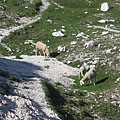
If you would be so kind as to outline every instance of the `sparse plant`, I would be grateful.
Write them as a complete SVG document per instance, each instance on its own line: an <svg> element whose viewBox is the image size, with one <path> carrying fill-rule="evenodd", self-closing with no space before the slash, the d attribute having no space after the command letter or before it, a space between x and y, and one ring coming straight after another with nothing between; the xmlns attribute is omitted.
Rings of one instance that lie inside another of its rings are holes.
<svg viewBox="0 0 120 120"><path fill-rule="evenodd" d="M29 87L25 86L24 85L23 89L29 89Z"/></svg>
<svg viewBox="0 0 120 120"><path fill-rule="evenodd" d="M44 66L46 69L50 69L48 68L51 66L48 65Z"/></svg>
<svg viewBox="0 0 120 120"><path fill-rule="evenodd" d="M2 83L1 82L0 87L4 89L5 93L2 94L10 94L10 86L6 83Z"/></svg>
<svg viewBox="0 0 120 120"><path fill-rule="evenodd" d="M17 54L16 59L24 59L18 55Z"/></svg>
<svg viewBox="0 0 120 120"><path fill-rule="evenodd" d="M11 74L8 72L7 72L0 70L0 76L2 76L7 78L12 81L19 82L21 81L16 77L16 76Z"/></svg>

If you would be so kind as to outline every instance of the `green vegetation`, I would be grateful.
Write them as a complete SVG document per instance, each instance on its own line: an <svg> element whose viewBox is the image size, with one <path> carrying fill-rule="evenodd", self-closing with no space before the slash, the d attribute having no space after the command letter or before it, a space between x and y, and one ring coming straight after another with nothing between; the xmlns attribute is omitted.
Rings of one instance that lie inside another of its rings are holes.
<svg viewBox="0 0 120 120"><path fill-rule="evenodd" d="M117 106L112 106L109 100L106 104L106 102L104 102L105 95L104 93L103 98L99 98L100 93L94 93L94 95L92 95L92 94L88 96L87 94L91 94L86 92L85 91L73 89L69 89L64 86L63 86L60 84L54 84L54 85L43 80L41 81L43 88L43 89L46 95L46 98L50 106L58 115L62 120L90 120L102 118L111 119L118 119L120 116L119 112L120 108Z"/></svg>
<svg viewBox="0 0 120 120"><path fill-rule="evenodd" d="M64 86L59 85L59 86L57 85L53 86L53 85L45 81L42 81L43 88L46 94L47 99L52 108L53 109L54 109L57 114L58 112L59 117L63 120L74 120L74 119L76 120L80 118L86 118L84 117L91 118L93 117L86 111L82 110L83 107L84 109L84 105L85 107L87 103L83 102L83 100L81 100L83 96L83 93L77 93L76 96L73 95L75 94L71 91L68 91L67 88L62 87ZM77 101L73 100L73 96L74 98L75 96L77 100L77 97L81 98ZM78 112L76 113L75 109L78 109ZM78 106L81 106L81 108L78 108ZM81 111L81 115L80 113Z"/></svg>
<svg viewBox="0 0 120 120"><path fill-rule="evenodd" d="M8 72L0 70L0 76L5 77L12 81L19 82L21 81L16 77L16 76L11 74Z"/></svg>
<svg viewBox="0 0 120 120"><path fill-rule="evenodd" d="M0 24L0 27L5 28L13 25L17 25L19 24L15 21L18 19L22 17L31 17L37 15L39 12L39 8L40 6L38 5L42 5L41 0L34 0L31 4L29 1L19 0L20 1L14 0L6 0L5 2L2 0L0 2L0 11L2 14L0 16L0 23L4 23L5 21L5 24L4 25Z"/></svg>
<svg viewBox="0 0 120 120"><path fill-rule="evenodd" d="M10 86L6 83L1 83L0 85L0 89L1 88L5 90L5 93L3 94L8 94L6 95L10 94Z"/></svg>
<svg viewBox="0 0 120 120"><path fill-rule="evenodd" d="M23 89L29 89L29 87L25 86L24 85Z"/></svg>
<svg viewBox="0 0 120 120"><path fill-rule="evenodd" d="M115 75L116 72L112 70L108 70L107 67L103 66L102 67L98 65L96 69L96 74L97 72L96 79L96 83L95 87L94 85L89 83L91 81L86 82L88 83L86 84L82 86L80 86L80 81L78 77L79 76L74 76L71 78L75 79L75 84L73 86L74 89L77 89L91 91L99 91L99 92L107 90L108 88L110 89L114 88L115 84L114 84L116 79L119 78L120 74L117 74ZM94 80L93 81L94 83Z"/></svg>
<svg viewBox="0 0 120 120"><path fill-rule="evenodd" d="M17 59L23 59L23 58L17 55L16 58Z"/></svg>
<svg viewBox="0 0 120 120"><path fill-rule="evenodd" d="M47 68L45 69L49 69L49 65L47 65L43 67Z"/></svg>
<svg viewBox="0 0 120 120"><path fill-rule="evenodd" d="M31 44L24 44L28 40L32 40L35 44L38 40L48 45L51 53L57 53L57 47L60 45L66 46L69 50L69 52L63 52L59 54L56 58L61 61L66 59L66 56L71 55L74 51L74 55L84 55L87 53L92 53L87 55L83 58L91 58L85 61L75 60L75 56L73 56L73 62L70 64L73 68L83 64L83 62L87 62L91 60L95 57L99 57L101 62L104 59L108 59L112 61L111 59L116 57L119 53L119 50L113 52L113 54L108 54L106 55L104 51L107 49L113 48L113 46L120 46L119 39L119 35L116 34L115 38L111 38L113 34L111 31L108 36L102 36L101 34L104 30L97 28L96 30L92 27L88 28L88 24L90 26L94 25L99 26L106 26L110 27L111 23L115 28L115 29L120 31L120 19L119 15L120 9L120 1L116 0L115 1L111 0L76 0L48 0L51 4L48 9L44 13L41 19L34 23L23 28L13 32L8 36L1 41L8 46L12 51L8 51L7 49L0 45L0 54L7 56L11 55L15 55L17 59L21 59L20 55L34 55L35 46ZM58 83L58 84L53 85L44 81L41 82L43 86L46 96L51 108L57 113L62 120L79 120L81 119L88 120L98 119L94 115L96 114L104 119L104 115L108 120L119 120L120 116L119 112L120 108L116 106L111 105L110 100L106 102L98 97L100 92L104 92L108 90L108 91L113 89L117 86L114 84L116 79L120 76L115 69L108 68L108 63L106 63L106 66L102 66L99 64L96 65L97 75L97 81L96 86L89 84L85 86L80 86L78 76L72 76L73 79L75 79L75 84L70 89L65 87ZM28 17L35 16L39 12L36 5L41 1L37 0L34 0L34 3L28 4L30 2L23 2L23 0L7 0L4 4L1 0L0 4L4 9L4 11L13 18L7 18L4 14L0 16L0 22L5 22L5 25L0 24L1 28L4 28L12 25L16 25L15 19L17 19L20 17ZM77 40L76 35L81 32L83 32L89 37L86 41L95 40L95 45L86 49L84 45L85 42L83 38L81 37ZM64 37L53 37L52 33L56 28L56 32L62 29L62 26L66 26L65 27L66 32ZM100 12L100 5L104 2L109 2L110 8L108 12ZM19 81L15 76L10 74L7 72L0 71L0 75L8 78L14 81ZM87 96L87 92L84 92L84 90L95 92L95 96L92 98ZM115 22L107 22L104 24L97 22L102 19L115 20ZM60 5L65 7L64 9L60 8L51 1L57 2ZM70 45L71 41L77 41L77 43L74 47ZM113 65L119 64L119 60L114 59ZM98 48L99 43L103 45L103 47ZM50 23L46 20L52 20L52 23ZM43 66L48 69L49 69L49 66ZM95 98L98 102L98 103L94 101ZM26 86L23 88L28 89ZM1 7L0 11L3 11ZM94 34L91 32L97 32ZM6 87L3 85L4 89ZM103 94L103 99L105 96ZM28 8L24 7L28 6Z"/></svg>
<svg viewBox="0 0 120 120"><path fill-rule="evenodd" d="M101 25L98 21L98 20L103 19L113 19L115 20L115 22L111 24L118 26L120 25L119 20L119 15L118 17L119 12L119 8L114 7L115 5L113 1L112 0L108 0L108 1L112 8L107 12L103 14L99 9L101 4L103 1L102 0L98 1L94 0L90 2L90 3L83 0L81 2L80 0L72 1L69 0L65 1L53 0L56 2L65 7L65 9L61 9L59 8L51 2L51 4L48 9L44 13L41 19L34 23L29 26L27 26L24 28L16 31L10 34L10 36L6 37L2 42L12 49L11 53L1 46L0 47L0 54L5 55L19 55L24 54L28 55L32 55L36 54L33 51L35 47L32 45L28 44L24 44L26 40L33 40L33 42L41 41L49 46L50 46L50 51L54 53L57 52L57 47L60 45L66 46L66 47L71 49L70 42L76 40L76 37L71 34L78 34L79 32L83 32L87 35L89 35L89 39L93 39L97 38L91 33L97 31L97 35L100 35L102 31L101 29L97 29L89 28L88 32L87 24L92 25L90 24L97 25ZM61 29L62 26L65 26L66 33L65 31L66 36L61 38L61 37L56 38L51 35L55 28L57 31ZM81 45L83 49L83 44L81 36L80 38L77 45L76 46L73 50L76 50L77 54L80 52L80 49L75 49L80 47ZM66 54L68 54L72 53L72 49L69 53L61 53L58 57L59 60L62 60ZM91 48L87 48L89 49L82 52L93 51L97 51L96 47ZM106 41L101 40L101 37L99 43L100 44L106 43ZM52 24L51 24L47 21L48 19L52 20ZM110 26L111 22L104 24ZM85 14L86 10L89 14ZM114 11L116 11L115 15ZM106 48L108 47L110 46L106 46ZM49 40L50 42L47 41ZM101 51L103 50L102 48Z"/></svg>

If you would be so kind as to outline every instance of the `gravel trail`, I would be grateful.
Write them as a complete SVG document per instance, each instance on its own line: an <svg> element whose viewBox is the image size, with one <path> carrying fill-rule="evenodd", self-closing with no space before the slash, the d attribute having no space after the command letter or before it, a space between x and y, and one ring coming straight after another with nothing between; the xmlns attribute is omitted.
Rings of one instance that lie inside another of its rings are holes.
<svg viewBox="0 0 120 120"><path fill-rule="evenodd" d="M57 116L57 114L52 111L49 107L46 101L44 92L43 91L42 86L40 83L41 79L43 79L53 83L54 82L59 82L64 85L68 86L72 85L74 81L66 76L74 75L78 75L78 70L77 68L73 68L58 61L54 58L45 58L41 56L28 56L22 55L21 57L24 59L17 59L16 60L14 56L8 57L1 57L0 62L1 67L0 68L3 71L9 72L11 74L16 75L19 79L23 79L26 81L12 84L13 89L11 95L6 95L4 96L0 95L0 115L2 115L5 120L19 120L17 119L22 120L22 119L26 120L30 119L31 120L35 119L36 120L57 120L61 119ZM0 79L4 79L1 76Z"/></svg>
<svg viewBox="0 0 120 120"><path fill-rule="evenodd" d="M19 18L21 19L18 21L16 21L22 25L16 26L12 26L8 29L0 29L0 42L1 42L3 38L9 35L10 33L15 31L16 30L21 29L19 28L24 28L26 26L35 22L40 19L41 19L43 12L47 9L50 4L47 0L41 0L43 4L43 6L41 6L40 11L40 13L34 17L33 18L29 17L26 18L26 17Z"/></svg>
<svg viewBox="0 0 120 120"><path fill-rule="evenodd" d="M52 58L46 59L44 57L36 56L22 56L23 59L17 59L16 60L14 56L9 57L1 57L0 60L0 70L7 72L16 76L20 79L23 79L27 81L18 83L16 81L14 84L10 84L10 88L12 88L12 91L10 95L1 95L0 93L0 120L59 120L60 118L49 108L47 103L45 99L45 95L43 91L42 86L40 83L41 79L43 79L53 83L54 82L59 82L64 85L67 86L71 86L69 85L73 84L73 80L65 76L76 75L78 74L78 69L75 69L66 65L61 62L59 62L55 59ZM0 29L0 41L1 45L2 39L10 34L10 32L14 32L14 31L25 27L25 26L35 22L41 18L42 17L42 13L47 9L50 4L47 0L42 0L43 5L40 10L41 10L39 14L33 18L28 18L24 17L22 18L18 21L16 21L22 24L18 26L13 26L8 29ZM4 77L0 76L0 83L10 83L10 81ZM2 88L0 88L1 94L2 92Z"/></svg>

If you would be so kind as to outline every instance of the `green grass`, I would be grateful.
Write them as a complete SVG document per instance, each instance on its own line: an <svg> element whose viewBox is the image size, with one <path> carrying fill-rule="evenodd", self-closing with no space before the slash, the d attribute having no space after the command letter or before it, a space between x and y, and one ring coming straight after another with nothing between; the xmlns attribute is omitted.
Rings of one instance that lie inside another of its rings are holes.
<svg viewBox="0 0 120 120"><path fill-rule="evenodd" d="M120 115L119 112L120 108L117 106L113 106L110 102L110 100L108 100L107 104L105 101L104 103L104 98L106 95L107 94L102 94L103 98L100 99L99 96L100 95L99 92L95 92L94 95L87 95L87 92L84 91L79 89L80 90L73 89L75 88L69 89L64 86L60 84L54 84L49 83L46 81L42 80L41 82L43 87L44 93L45 91L46 98L50 106L58 115L62 120L80 120L85 119L83 120L88 120L99 119L93 115L96 114L101 118L105 118L113 120L114 119L119 119ZM95 98L96 100L98 102L95 102Z"/></svg>
<svg viewBox="0 0 120 120"><path fill-rule="evenodd" d="M90 84L90 83L89 81L82 86L80 85L80 81L78 77L79 76L73 76L71 77L75 80L75 84L73 86L74 89L77 89L91 91L104 91L108 89L113 89L115 86L115 82L118 77L119 79L120 74L116 74L117 72L118 71L110 70L111 69L107 70L109 69L105 66L102 66L102 67L99 65L97 65L96 72L96 85ZM93 81L94 83L94 80Z"/></svg>
<svg viewBox="0 0 120 120"><path fill-rule="evenodd" d="M29 89L29 87L25 86L24 85L23 89Z"/></svg>
<svg viewBox="0 0 120 120"><path fill-rule="evenodd" d="M24 59L22 57L18 56L16 56L16 59Z"/></svg>
<svg viewBox="0 0 120 120"><path fill-rule="evenodd" d="M1 28L5 28L13 25L17 25L19 24L15 22L15 19L18 19L22 17L31 17L37 15L39 13L38 6L37 8L36 4L41 2L41 0L35 0L31 3L28 1L21 0L17 1L15 0L12 0L8 1L4 1L6 2L0 1L0 6L3 6L0 8L0 12L3 12L4 10L4 13L0 15L0 23L4 22L7 24L1 25L0 26ZM12 17L7 17L10 16Z"/></svg>
<svg viewBox="0 0 120 120"><path fill-rule="evenodd" d="M56 58L59 60L65 60L66 56L75 52L75 55L79 55L81 52L86 53L95 53L96 57L100 57L100 60L106 56L108 58L113 58L116 54L116 56L120 53L117 51L111 55L101 54L104 50L112 47L111 43L114 45L119 46L119 39L117 44L115 40L111 40L108 38L102 37L101 34L104 30L101 29L87 28L87 24L91 25L95 25L102 26L113 24L117 30L120 30L120 20L119 13L120 9L119 5L115 4L120 2L116 0L115 1L111 0L94 0L90 1L80 0L53 0L66 8L62 9L55 5L49 0L51 4L47 10L43 14L41 19L34 23L29 26L29 25L22 29L13 32L8 36L1 41L13 50L8 52L3 46L0 46L0 54L7 56L11 55L15 55L17 59L21 59L20 55L32 55L36 54L32 51L35 49L35 46L28 44L24 44L26 40L33 40L34 43L41 41L46 44L50 47L49 49L51 53L57 53L57 46L61 45L65 46L70 49L70 53L64 52L59 54ZM78 120L82 119L87 120L91 120L95 119L93 114L96 113L101 117L106 116L107 119L112 120L118 120L120 117L119 108L111 105L109 100L106 104L97 97L100 92L104 92L108 90L114 89L116 86L114 83L116 79L120 76L115 69L113 70L107 66L101 67L98 63L96 67L97 73L97 85L80 86L78 76L72 76L73 79L75 79L75 84L70 90L64 86L59 84L53 85L44 81L41 82L43 86L46 96L51 108L55 111L62 120ZM11 13L14 19L6 18L5 14L0 16L0 22L6 22L6 25L0 25L2 29L3 28L13 25L18 24L13 20L25 16L28 17L34 16L39 13L35 6L40 0L34 0L32 4L28 4L28 2L23 2L23 0L16 1L14 0L7 0L4 4L1 0L0 5L3 6L8 15ZM79 32L83 32L89 36L88 40L93 40L98 38L94 46L83 50L84 46L83 38L81 36L79 40L71 34L78 34ZM53 37L52 32L56 29L57 31L61 29L65 25L65 37ZM102 12L99 10L102 2L109 2L110 8L108 12ZM86 98L87 93L83 92L85 90L95 92L98 103L94 103L94 98L89 98L91 97ZM0 71L0 75L11 79L19 81L16 77L7 73ZM97 22L102 19L112 19L116 21L114 23L110 22L103 25ZM77 60L69 65L73 67L77 67L78 65L82 65L84 61ZM73 47L73 50L71 50L71 44L70 46L71 41L77 41L77 45ZM102 44L106 46L98 49L97 45ZM52 20L52 25L47 21L48 19ZM96 36L91 32L95 32L97 31ZM49 66L45 66L45 68L49 69ZM90 106L94 106L94 107L90 110ZM31 9L26 9L25 6L29 6L27 7ZM114 64L119 62L117 59ZM86 10L89 14L85 14ZM72 59L75 59L74 55ZM85 56L86 58L91 56ZM25 89L29 89L26 87L25 85ZM110 33L111 35L114 33Z"/></svg>
<svg viewBox="0 0 120 120"><path fill-rule="evenodd" d="M76 107L79 106L81 106L82 109L87 103L86 103L82 100L80 99L80 95L82 98L83 94L84 93L80 93L80 92L75 95L77 96L74 96L73 92L69 91L67 91L67 88L65 88L59 84L60 85L56 84L58 85L53 85L43 80L41 81L45 94L46 92L46 96L48 103L49 101L50 106L58 115L62 120L78 120L80 118L82 119L86 117L86 118L91 119L93 118L88 112L83 110L82 112L79 107L78 110L78 111L80 110L82 114L76 113L77 112L73 110L76 109L77 109ZM78 97L79 95L79 100L77 102L73 100L73 97ZM65 91L66 89L66 93Z"/></svg>
<svg viewBox="0 0 120 120"><path fill-rule="evenodd" d="M67 48L71 49L70 42L75 40L79 43L68 53L64 52L65 53L60 53L58 57L56 58L59 60L64 60L66 55L72 54L73 50L76 51L76 54L79 54L84 46L83 45L82 39L81 37L78 41L75 36L72 35L73 33L77 35L80 32L84 32L85 34L90 36L89 40L98 38L91 33L97 31L98 31L97 35L101 39L94 44L104 44L107 46L104 48L99 48L101 52L106 49L110 48L111 46L111 41L107 38L103 39L100 35L101 34L103 30L99 29L97 29L89 28L88 32L87 24L94 25L101 25L98 21L98 20L103 19L113 19L115 20L114 25L119 26L120 26L119 19L120 21L119 14L119 10L120 10L119 6L115 4L112 0L108 0L105 2L109 2L110 8L108 12L102 12L99 10L101 5L104 1L102 0L98 0L100 1L94 0L90 2L90 3L83 0L73 0L75 1L67 0L68 1L62 0L63 1L57 0L52 0L54 1L65 7L64 9L60 9L49 0L51 4L47 10L43 14L41 19L31 25L32 27L29 26L29 25L22 29L13 32L8 36L1 41L13 50L11 52L6 50L3 46L0 46L0 54L5 55L15 55L17 59L21 57L18 57L23 54L28 55L32 55L36 54L33 51L36 47L30 44L24 44L26 40L33 40L33 42L41 41L49 46L50 46L50 52L56 53L57 52L57 47L60 45L66 46ZM35 4L39 2L40 1L36 0L32 3L28 5L28 2L23 2L23 0L18 1L12 0L10 1L6 1L4 4L1 0L0 4L5 8L6 12L12 13L14 15L19 14L19 16L31 16L35 14L38 14L36 12ZM84 86L80 87L82 90L82 88L91 89L96 89L96 87L99 87L99 89L103 89L102 86L106 86L111 81L115 80L114 76L113 79L108 73L106 76L104 68L102 69L101 73L97 75L97 81L99 81L103 79L108 78L105 82L102 83L95 86ZM61 29L61 26L65 26L66 33L65 31L66 36L64 37L59 37L57 38L52 36L52 33L55 28L57 31ZM96 46L94 46L87 49L82 50L82 52L86 53L91 52L96 52L96 55L103 57L103 55L100 55ZM80 66L84 62L78 61L75 62L71 63L71 66L75 67L79 64ZM117 50L114 55L107 55L107 57L111 58L115 55L119 54ZM79 86L79 80L75 76L76 82L76 88L78 84L78 88ZM27 5L31 8L29 11L24 7ZM47 21L48 19L52 20L52 24L51 24ZM88 14L84 14L85 11L88 11ZM107 23L104 25L108 25L112 23ZM116 59L115 63L119 62ZM119 27L116 29L120 30L120 28ZM112 44L119 45L117 44L116 44L112 42ZM47 41L49 40L50 42ZM78 49L81 48L80 50Z"/></svg>
<svg viewBox="0 0 120 120"><path fill-rule="evenodd" d="M80 32L78 31L83 32L91 37L90 38L90 39L94 39L93 33L92 35L91 32L98 30L98 33L96 34L100 35L102 30L98 29L94 30L93 28L90 28L90 31L86 31L89 29L85 26L88 24L90 24L89 21L93 21L91 22L95 25L100 25L102 24L98 23L98 20L103 19L103 16L107 18L105 19L114 19L119 20L118 11L119 13L119 7L118 9L114 7L109 10L109 12L104 13L105 15L97 17L93 15L97 14L103 14L101 11L96 9L100 8L101 3L103 2L102 0L98 1L95 0L91 2L91 4L89 7L88 2L87 2L83 0L81 1L77 0L73 1L68 0L66 1L53 0L56 2L65 7L65 9L56 9L56 7L58 7L51 3L51 4L48 9L48 10L45 11L41 19L36 22L32 24L32 27L26 26L25 28L18 30L13 33L9 34L11 35L2 40L2 42L12 49L12 52L7 51L6 49L1 46L0 47L0 54L5 55L20 55L24 54L29 55L33 55L35 54L33 51L35 47L28 44L29 45L25 45L24 42L27 40L32 39L33 41L34 42L41 41L49 46L50 46L50 51L53 52L57 52L57 47L60 45L66 45L69 49L69 43L72 41L76 40L76 37L71 35L74 33L77 34ZM52 36L52 33L55 28L57 31L61 29L61 26L65 26L66 33L66 37L59 37L57 38ZM108 1L112 7L115 4L111 1L113 0L108 0ZM52 20L52 24L51 24L48 22L47 21L48 19ZM63 56L63 59L66 54L67 53L63 53L60 55ZM88 11L88 14L84 14L85 11ZM34 4L33 2L33 5L39 1L36 0ZM112 24L117 24L117 26L120 24L115 22L115 23ZM17 2L16 4L17 0L13 5L18 4ZM81 39L80 37L79 42L81 42L82 38ZM101 43L103 43L103 41L98 42ZM97 48L93 48L93 52L95 49ZM115 15L114 13L114 11L116 11ZM20 12L23 14L24 14L24 12ZM5 4L9 4L11 3L7 3ZM15 8L13 7L13 9L17 9ZM82 44L80 43L79 43L80 45ZM114 14L114 17L111 16L113 16ZM49 40L50 42L47 41ZM18 51L19 49L19 53Z"/></svg>
<svg viewBox="0 0 120 120"><path fill-rule="evenodd" d="M32 24L32 28L31 28L28 26L23 29L18 30L13 33L9 34L11 35L7 37L3 40L3 44L4 43L14 51L10 52L0 46L1 54L6 55L19 55L23 54L32 55L35 53L33 52L34 46L28 45L24 45L25 40L33 39L33 42L41 41L46 44L50 46L50 51L55 52L57 52L57 47L60 45L64 45L68 46L68 44L72 41L76 40L75 36L72 36L72 33L78 34L79 32L80 31L81 31L89 35L91 40L94 36L90 33L95 30L93 29L91 29L91 30L87 32L88 27L87 29L86 25L90 23L88 22L91 21L96 25L100 25L102 24L98 23L98 20L102 19L103 16L99 16L99 18L93 15L102 13L102 12L96 9L100 8L100 6L103 1L102 0L98 1L95 0L91 2L91 6L88 5L88 2L82 0L82 1L77 0L73 1L68 0L62 2L58 0L53 0L64 6L66 8L64 9L56 9L56 6L51 3L51 4L48 9L48 10L45 11L41 19L36 22ZM52 33L55 28L57 31L61 29L61 26L65 26L66 33L66 37L59 37L57 38L52 36ZM119 11L119 9L114 8L108 12L104 13L104 16L108 17L108 13L112 20L114 18L119 19L119 17L117 14ZM113 0L109 0L107 1L111 3L110 4L114 5L115 4L111 1ZM52 24L51 24L46 20L50 19L52 20ZM89 11L87 15L84 14L85 11ZM113 9L115 9L116 13L115 15ZM17 52L18 48L21 51ZM113 13L114 15L114 17L112 19ZM63 57L66 54L62 54ZM20 13L24 14L23 12ZM81 37L80 40L78 41L81 41ZM118 25L120 24L118 23L117 23ZM98 34L100 34L99 31ZM49 40L50 42L47 41Z"/></svg>

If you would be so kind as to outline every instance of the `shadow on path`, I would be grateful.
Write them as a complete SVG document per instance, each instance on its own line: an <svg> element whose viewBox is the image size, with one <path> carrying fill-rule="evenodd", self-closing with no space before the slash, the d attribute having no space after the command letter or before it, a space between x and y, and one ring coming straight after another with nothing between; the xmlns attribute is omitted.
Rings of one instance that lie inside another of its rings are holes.
<svg viewBox="0 0 120 120"><path fill-rule="evenodd" d="M20 84L18 83L22 81L10 81L9 78L11 74L14 79L16 76L16 79L21 80L26 77L30 78L35 77L36 77L48 80L48 79L40 75L35 73L34 71L43 71L43 68L39 66L37 66L28 62L16 60L12 59L0 58L0 71L2 71L2 74L0 74L0 84L3 83L7 83L9 86L12 92L8 94L11 95L17 96L21 98L22 98L21 95L15 93L15 94L13 93L15 88L14 87L12 83L13 82ZM15 115L14 110L17 106L15 102L8 98L9 97L3 96L5 95L1 93L0 96L1 100L0 98L0 102L1 104L3 99L4 100L6 101L6 105L4 105L0 106L0 115L2 112L2 114L3 119L8 112L12 112L12 110ZM43 119L55 120L59 120L56 118L47 116L47 114L46 113L42 111L41 107L38 103L33 100L32 100L29 98L23 98L26 99L30 99L28 100L32 101L32 105L38 110L39 115L35 115L31 113L30 116L33 118L31 119L38 120L42 119L45 120ZM33 111L35 110L31 110L33 109L29 107L31 106L27 106L28 109L32 111ZM31 79L27 79L29 83L30 80ZM2 118L0 119L2 120ZM6 74L8 75L5 75Z"/></svg>

